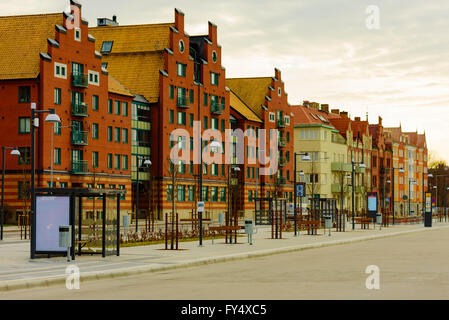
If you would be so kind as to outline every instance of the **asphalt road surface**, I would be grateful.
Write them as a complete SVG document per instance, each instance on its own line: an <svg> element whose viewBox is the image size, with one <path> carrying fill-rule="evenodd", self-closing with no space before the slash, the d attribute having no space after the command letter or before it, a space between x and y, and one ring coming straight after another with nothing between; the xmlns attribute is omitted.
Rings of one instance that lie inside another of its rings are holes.
<svg viewBox="0 0 449 320"><path fill-rule="evenodd" d="M416 233L388 238L269 256L169 271L95 281L81 282L80 290L69 290L62 285L0 293L0 299L167 299L171 300L186 299L328 299L449 299L449 230L444 229ZM364 272L370 264L379 267L379 289L366 289L366 279L371 275Z"/></svg>

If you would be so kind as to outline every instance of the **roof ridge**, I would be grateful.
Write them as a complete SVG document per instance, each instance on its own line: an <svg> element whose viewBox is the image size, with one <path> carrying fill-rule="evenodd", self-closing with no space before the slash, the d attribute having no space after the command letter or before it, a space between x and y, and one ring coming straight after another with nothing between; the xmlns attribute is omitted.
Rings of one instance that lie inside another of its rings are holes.
<svg viewBox="0 0 449 320"><path fill-rule="evenodd" d="M261 77L263 76L260 77L240 77L230 78L226 78L226 80L235 80L239 79L238 80L246 79L250 80L248 79L270 79L274 77L268 76Z"/></svg>
<svg viewBox="0 0 449 320"><path fill-rule="evenodd" d="M46 16L54 16L63 14L63 12L58 12L60 13L56 13L36 14L30 14L14 15L4 16L0 16L0 19L11 18L28 17Z"/></svg>
<svg viewBox="0 0 449 320"><path fill-rule="evenodd" d="M260 120L262 121L262 119L245 103L247 102L245 102L231 89L229 89L239 101L243 103L244 106L248 108L248 110Z"/></svg>
<svg viewBox="0 0 449 320"><path fill-rule="evenodd" d="M89 30L96 29L106 30L107 29L114 29L112 30L127 28L137 27L150 26L172 26L176 24L173 22L169 22L171 23L163 23L145 24L139 24L127 25L109 26L104 26L90 27Z"/></svg>

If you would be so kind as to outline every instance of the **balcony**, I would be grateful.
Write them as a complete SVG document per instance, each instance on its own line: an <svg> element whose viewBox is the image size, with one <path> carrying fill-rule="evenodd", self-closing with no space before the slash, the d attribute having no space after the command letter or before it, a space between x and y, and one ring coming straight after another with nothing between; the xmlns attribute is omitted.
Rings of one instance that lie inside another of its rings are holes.
<svg viewBox="0 0 449 320"><path fill-rule="evenodd" d="M277 177L277 183L278 185L282 185L286 184L286 178L284 177Z"/></svg>
<svg viewBox="0 0 449 320"><path fill-rule="evenodd" d="M71 112L72 116L88 117L88 105L85 103L84 102L80 103L76 103L72 102L71 107Z"/></svg>
<svg viewBox="0 0 449 320"><path fill-rule="evenodd" d="M283 119L279 119L277 122L277 127L280 128L285 128L286 126L285 121Z"/></svg>
<svg viewBox="0 0 449 320"><path fill-rule="evenodd" d="M364 193L365 189L364 186L356 186L354 190L355 193Z"/></svg>
<svg viewBox="0 0 449 320"><path fill-rule="evenodd" d="M283 167L286 166L286 158L282 157L280 157L279 160L279 166Z"/></svg>
<svg viewBox="0 0 449 320"><path fill-rule="evenodd" d="M231 186L235 186L238 185L238 178L231 178L230 180L230 184Z"/></svg>
<svg viewBox="0 0 449 320"><path fill-rule="evenodd" d="M355 170L354 172L357 173L365 173L366 169L365 171L365 168L361 168L356 165Z"/></svg>
<svg viewBox="0 0 449 320"><path fill-rule="evenodd" d="M350 172L351 170L351 164L347 163L339 162L335 162L331 163L331 170L334 171L341 171Z"/></svg>
<svg viewBox="0 0 449 320"><path fill-rule="evenodd" d="M216 102L212 102L211 107L211 113L217 115L221 115L224 108L224 104Z"/></svg>
<svg viewBox="0 0 449 320"><path fill-rule="evenodd" d="M286 139L282 137L281 136L278 140L278 143L279 147L283 147L282 148L286 147Z"/></svg>
<svg viewBox="0 0 449 320"><path fill-rule="evenodd" d="M334 193L340 193L341 191L341 185L337 183L335 183L331 185L331 192Z"/></svg>
<svg viewBox="0 0 449 320"><path fill-rule="evenodd" d="M83 73L77 74L72 73L71 78L71 82L73 87L87 88L88 86L88 75Z"/></svg>
<svg viewBox="0 0 449 320"><path fill-rule="evenodd" d="M86 160L77 160L79 161L72 160L71 172L74 174L83 174L88 173L88 161Z"/></svg>
<svg viewBox="0 0 449 320"><path fill-rule="evenodd" d="M71 135L71 141L73 145L84 145L84 146L88 144L88 134L86 131L72 130Z"/></svg>
<svg viewBox="0 0 449 320"><path fill-rule="evenodd" d="M187 103L186 97L184 96L178 96L177 99L177 107L182 108L188 108L190 107Z"/></svg>

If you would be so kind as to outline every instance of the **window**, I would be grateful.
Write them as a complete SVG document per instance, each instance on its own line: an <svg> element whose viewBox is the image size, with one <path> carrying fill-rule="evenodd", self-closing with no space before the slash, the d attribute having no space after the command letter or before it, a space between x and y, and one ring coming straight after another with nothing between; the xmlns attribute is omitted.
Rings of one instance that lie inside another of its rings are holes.
<svg viewBox="0 0 449 320"><path fill-rule="evenodd" d="M99 86L99 72L97 72L89 70L88 73L88 83L94 85Z"/></svg>
<svg viewBox="0 0 449 320"><path fill-rule="evenodd" d="M54 151L54 164L56 165L60 165L61 163L61 149L59 148L55 148Z"/></svg>
<svg viewBox="0 0 449 320"><path fill-rule="evenodd" d="M280 86L278 89L278 96L281 96L282 95L282 91Z"/></svg>
<svg viewBox="0 0 449 320"><path fill-rule="evenodd" d="M18 92L19 98L18 96L19 102L20 103L29 103L31 99L30 98L30 94L31 89L30 86L21 86L18 88Z"/></svg>
<svg viewBox="0 0 449 320"><path fill-rule="evenodd" d="M60 182L60 188L68 188L68 182Z"/></svg>
<svg viewBox="0 0 449 320"><path fill-rule="evenodd" d="M115 115L120 115L120 101L115 101Z"/></svg>
<svg viewBox="0 0 449 320"><path fill-rule="evenodd" d="M123 102L122 105L122 115L124 116L128 116L128 104L127 102Z"/></svg>
<svg viewBox="0 0 449 320"><path fill-rule="evenodd" d="M92 154L92 167L94 168L98 168L98 152L93 151Z"/></svg>
<svg viewBox="0 0 449 320"><path fill-rule="evenodd" d="M224 132L225 132L225 120L223 119L221 119L221 131Z"/></svg>
<svg viewBox="0 0 449 320"><path fill-rule="evenodd" d="M253 200L253 192L254 191L250 190L248 192L248 202L252 202Z"/></svg>
<svg viewBox="0 0 449 320"><path fill-rule="evenodd" d="M208 127L208 117L206 116L204 116L203 127L203 129L207 129Z"/></svg>
<svg viewBox="0 0 449 320"><path fill-rule="evenodd" d="M169 87L169 95L170 99L173 99L174 97L174 87L175 86L171 85Z"/></svg>
<svg viewBox="0 0 449 320"><path fill-rule="evenodd" d="M120 160L120 155L115 155L114 160L114 169L119 170L120 170L121 166L120 167L121 158Z"/></svg>
<svg viewBox="0 0 449 320"><path fill-rule="evenodd" d="M208 201L208 197L209 193L208 190L209 192L207 185L205 188L203 185L202 192L202 200L204 201Z"/></svg>
<svg viewBox="0 0 449 320"><path fill-rule="evenodd" d="M124 128L122 130L122 142L126 144L128 143L128 129Z"/></svg>
<svg viewBox="0 0 449 320"><path fill-rule="evenodd" d="M290 117L288 116L284 116L284 121L286 125L290 125Z"/></svg>
<svg viewBox="0 0 449 320"><path fill-rule="evenodd" d="M122 158L122 169L124 170L128 170L128 155L123 155Z"/></svg>
<svg viewBox="0 0 449 320"><path fill-rule="evenodd" d="M189 126L192 127L193 127L194 121L194 116L191 112L189 115Z"/></svg>
<svg viewBox="0 0 449 320"><path fill-rule="evenodd" d="M195 103L194 102L194 93L192 89L190 89L189 92L189 99L191 104Z"/></svg>
<svg viewBox="0 0 449 320"><path fill-rule="evenodd" d="M185 200L185 185L178 185L177 188L177 201L184 202Z"/></svg>
<svg viewBox="0 0 449 320"><path fill-rule="evenodd" d="M193 171L194 167L193 161L190 161L189 169L189 173L192 175L193 175Z"/></svg>
<svg viewBox="0 0 449 320"><path fill-rule="evenodd" d="M61 124L60 122L56 122L55 124L54 122L54 134L57 135L61 135Z"/></svg>
<svg viewBox="0 0 449 320"><path fill-rule="evenodd" d="M167 184L167 201L172 201L173 199L173 185L169 184L168 186Z"/></svg>
<svg viewBox="0 0 449 320"><path fill-rule="evenodd" d="M220 188L220 201L222 202L226 202L226 188Z"/></svg>
<svg viewBox="0 0 449 320"><path fill-rule="evenodd" d="M188 186L188 201L192 202L193 200L194 202L194 186Z"/></svg>
<svg viewBox="0 0 449 320"><path fill-rule="evenodd" d="M92 100L92 108L94 111L98 111L99 109L99 97L97 95L93 95Z"/></svg>
<svg viewBox="0 0 449 320"><path fill-rule="evenodd" d="M207 93L203 93L203 106L208 106L208 97Z"/></svg>
<svg viewBox="0 0 449 320"><path fill-rule="evenodd" d="M55 62L54 65L54 75L56 78L67 79L67 66L68 65Z"/></svg>
<svg viewBox="0 0 449 320"><path fill-rule="evenodd" d="M183 39L179 40L179 49L180 53L183 53L185 48L185 46L183 40L181 40Z"/></svg>
<svg viewBox="0 0 449 320"><path fill-rule="evenodd" d="M19 120L19 134L26 134L30 133L30 118L22 117L20 117Z"/></svg>
<svg viewBox="0 0 449 320"><path fill-rule="evenodd" d="M219 130L217 129L219 129L218 124L219 123L217 118L211 118L211 129Z"/></svg>
<svg viewBox="0 0 449 320"><path fill-rule="evenodd" d="M115 131L115 142L121 143L120 142L120 128L117 128L116 126Z"/></svg>
<svg viewBox="0 0 449 320"><path fill-rule="evenodd" d="M213 163L212 165L211 163L211 175L214 176L218 176L218 164Z"/></svg>
<svg viewBox="0 0 449 320"><path fill-rule="evenodd" d="M174 110L169 110L169 123L172 124L174 123Z"/></svg>
<svg viewBox="0 0 449 320"><path fill-rule="evenodd" d="M269 121L271 122L275 122L275 113L271 112L269 114Z"/></svg>
<svg viewBox="0 0 449 320"><path fill-rule="evenodd" d="M177 63L177 75L183 77L187 76L186 75L186 65L181 63Z"/></svg>
<svg viewBox="0 0 449 320"><path fill-rule="evenodd" d="M108 137L107 136L108 141L112 142L112 126L108 126L107 131L107 135Z"/></svg>
<svg viewBox="0 0 449 320"><path fill-rule="evenodd" d="M213 72L211 72L210 75L211 78L210 82L211 80L211 85L218 85L218 74L217 74Z"/></svg>
<svg viewBox="0 0 449 320"><path fill-rule="evenodd" d="M74 37L76 41L81 41L81 30L82 29L78 28L73 29L75 30L74 33Z"/></svg>
<svg viewBox="0 0 449 320"><path fill-rule="evenodd" d="M18 163L21 164L30 164L30 155L31 157L30 147L19 147L18 149L20 153L20 155L18 158Z"/></svg>
<svg viewBox="0 0 449 320"><path fill-rule="evenodd" d="M185 106L187 105L186 100L186 89L181 87L178 87L177 90L177 106Z"/></svg>
<svg viewBox="0 0 449 320"><path fill-rule="evenodd" d="M217 61L217 54L215 50L212 52L212 59L215 64Z"/></svg>
<svg viewBox="0 0 449 320"><path fill-rule="evenodd" d="M101 52L103 54L107 54L111 52L113 45L113 41L104 41L102 45Z"/></svg>
<svg viewBox="0 0 449 320"><path fill-rule="evenodd" d="M113 107L113 103L112 99L108 99L108 113L111 114L112 114L113 110L112 112Z"/></svg>
<svg viewBox="0 0 449 320"><path fill-rule="evenodd" d="M92 125L92 138L94 139L98 139L99 137L99 128L98 124L94 123Z"/></svg>
<svg viewBox="0 0 449 320"><path fill-rule="evenodd" d="M56 105L60 105L61 103L61 89L59 88L55 88L54 91L54 104Z"/></svg>
<svg viewBox="0 0 449 320"><path fill-rule="evenodd" d="M218 202L218 187L211 187L211 201L214 202Z"/></svg>
<svg viewBox="0 0 449 320"><path fill-rule="evenodd" d="M108 169L112 169L112 154L108 154L107 157L107 165Z"/></svg>
<svg viewBox="0 0 449 320"><path fill-rule="evenodd" d="M185 166L186 168L185 162L180 160L178 163L178 173L183 174L185 174Z"/></svg>
<svg viewBox="0 0 449 320"><path fill-rule="evenodd" d="M178 112L177 115L177 124L180 125L185 125L186 123L186 113L184 112Z"/></svg>

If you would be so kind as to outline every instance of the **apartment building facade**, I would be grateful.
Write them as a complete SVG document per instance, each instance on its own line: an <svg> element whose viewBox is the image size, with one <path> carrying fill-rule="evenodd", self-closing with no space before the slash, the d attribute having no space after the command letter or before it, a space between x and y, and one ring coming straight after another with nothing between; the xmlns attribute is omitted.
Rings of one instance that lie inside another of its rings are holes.
<svg viewBox="0 0 449 320"><path fill-rule="evenodd" d="M101 55L95 51L95 39L88 34L88 22L81 17L81 5L71 0L71 13L64 13L0 17L0 28L3 38L0 45L1 56L0 69L0 110L4 133L1 144L4 146L18 147L21 154L19 159L6 155L5 203L16 213L27 213L30 206L29 197L31 133L31 104L35 102L37 110L55 109L61 120L59 126L44 122L45 114L39 116L39 125L36 129L36 187L87 188L92 186L93 181L98 181L106 187L126 190L127 194L122 201L121 209L125 214L131 210L131 193L129 160L131 148L124 133L129 132L131 123L130 116L121 112L120 115L108 112L108 104L112 101L125 110L132 100L132 95L119 83L109 77L107 72L102 69ZM108 140L108 126L114 127L120 134L120 142ZM85 214L94 216L96 212L87 203Z"/></svg>

